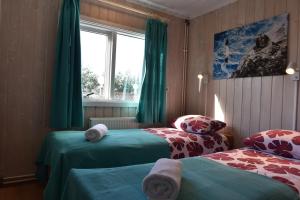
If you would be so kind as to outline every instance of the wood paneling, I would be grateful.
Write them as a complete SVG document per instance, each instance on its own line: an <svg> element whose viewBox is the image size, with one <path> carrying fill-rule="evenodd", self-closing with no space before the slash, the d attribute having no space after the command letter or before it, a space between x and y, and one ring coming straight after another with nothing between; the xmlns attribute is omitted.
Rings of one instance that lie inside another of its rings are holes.
<svg viewBox="0 0 300 200"><path fill-rule="evenodd" d="M85 122L85 128L86 130L89 126L89 118L96 117L134 117L136 114L137 107L93 107L89 106L84 108Z"/></svg>
<svg viewBox="0 0 300 200"><path fill-rule="evenodd" d="M242 95L242 109L241 114L242 112L241 119L241 126L240 133L243 137L247 137L249 134L250 127L251 109L251 97L252 79L250 78L245 78L241 80L243 80Z"/></svg>
<svg viewBox="0 0 300 200"><path fill-rule="evenodd" d="M232 127L234 138L235 145L233 146L240 146L241 142L241 134L239 134L241 129L242 117L243 94L243 80L241 79L235 79L234 84L234 97L233 102L234 106L233 113L233 118Z"/></svg>
<svg viewBox="0 0 300 200"><path fill-rule="evenodd" d="M294 82L290 81L290 77L289 76L285 76L284 78L283 89L283 93L282 118L282 128L287 129L292 128L293 126L293 121L291 120L289 120L293 118L293 111L294 99L293 100L294 92ZM300 128L299 126L298 129Z"/></svg>
<svg viewBox="0 0 300 200"><path fill-rule="evenodd" d="M0 176L14 176L33 173L35 169L34 162L38 153L42 140L49 130L49 119L51 95L52 72L54 61L57 26L61 0L31 0L21 1L1 0L0 53L0 60L1 64L0 69ZM184 20L161 13L158 13L169 19L168 24L168 48L167 71L167 88L168 86L167 114L168 118L172 118L176 117L180 114L182 107L180 98L182 89L181 84L178 80L182 80L183 41L184 29ZM130 14L126 12L105 7L98 3L91 3L91 0L81 0L81 14L97 21L104 23L134 30L144 31L146 17ZM136 109L132 108L86 107L85 111L86 127L88 117L135 116ZM146 10L152 13L156 13L156 11L129 3L123 0L113 0L113 1L140 9Z"/></svg>
<svg viewBox="0 0 300 200"><path fill-rule="evenodd" d="M231 127L232 127L233 115L234 103L233 105L234 99L234 79L233 79L226 81L226 92L227 90L226 99L225 118L225 120L228 126Z"/></svg>
<svg viewBox="0 0 300 200"><path fill-rule="evenodd" d="M260 125L260 130L266 130L270 128L270 121L271 109L272 97L271 99L272 93L272 77L264 77L262 78L261 93L261 106Z"/></svg>
<svg viewBox="0 0 300 200"><path fill-rule="evenodd" d="M234 129L235 142L235 146L242 146L242 139L252 134L262 130L282 128L287 129L292 129L293 90L294 85L293 81L291 81L289 76L271 76L269 77L262 77L246 78L232 79L217 81L213 81L211 80L208 86L210 88L209 99L215 101L208 104L210 112L207 114L214 117L219 117L220 113L216 113L215 106L219 107L221 108L221 116L224 115L226 123Z"/></svg>
<svg viewBox="0 0 300 200"><path fill-rule="evenodd" d="M43 198L43 189L44 187L40 184L34 181L32 182L17 184L13 184L8 186L0 187L0 199L3 200L42 200Z"/></svg>
<svg viewBox="0 0 300 200"><path fill-rule="evenodd" d="M250 134L253 133L258 132L259 130L260 125L261 99L261 77L256 77L252 79L251 96L251 101L250 126Z"/></svg>
<svg viewBox="0 0 300 200"><path fill-rule="evenodd" d="M0 40L1 48L0 63L1 61L0 72L1 87L0 94L1 99L0 108L1 117L0 122L1 131L0 135L1 139L0 150L1 156L0 160L1 166L0 176L11 176L32 173L34 169L34 163L41 141L48 129L46 125L48 122L45 117L49 112L50 86L48 85L52 77L51 73L54 60L54 53L59 0L47 0L43 1L29 0L20 2L16 1L2 0Z"/></svg>
<svg viewBox="0 0 300 200"><path fill-rule="evenodd" d="M207 86L209 91L207 109L209 115L214 116L214 107L217 102L212 102L215 94L218 98L227 124L233 128L236 147L242 146L242 139L249 135L261 130L266 130L272 128L279 128L292 129L292 122L294 85L289 76L270 76L268 77L261 77L232 79L217 81L211 80ZM188 78L193 79L197 71L203 70L212 75L213 49L207 45L213 43L213 35L218 32L247 24L274 16L285 12L289 12L289 32L288 55L289 61L295 62L300 66L300 41L299 37L300 25L300 17L299 13L300 5L300 1L296 0L238 0L237 2L210 13L192 20L190 30L192 37L190 37L190 61L188 73ZM197 92L195 81L187 81L187 111L191 111L203 106L199 100L193 99ZM298 111L298 130L300 127L300 114ZM200 61L198 57L204 58ZM200 66L205 62L205 66Z"/></svg>
<svg viewBox="0 0 300 200"><path fill-rule="evenodd" d="M275 128L281 128L282 126L282 109L283 91L283 76L274 76L272 82L272 97L271 95L272 101L271 106L271 110L270 127Z"/></svg>
<svg viewBox="0 0 300 200"><path fill-rule="evenodd" d="M142 31L145 29L145 18L132 15L105 7L101 6L101 4L100 4L95 1L95 4L91 1L81 1L81 13L82 15L99 21L108 25L115 25L128 28L135 29Z"/></svg>

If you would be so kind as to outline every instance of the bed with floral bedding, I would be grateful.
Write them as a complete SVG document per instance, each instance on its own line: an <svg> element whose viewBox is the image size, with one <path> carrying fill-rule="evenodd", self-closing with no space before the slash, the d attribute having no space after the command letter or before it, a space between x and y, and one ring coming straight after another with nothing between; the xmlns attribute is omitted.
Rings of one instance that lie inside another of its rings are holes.
<svg viewBox="0 0 300 200"><path fill-rule="evenodd" d="M188 157L198 156L207 154L217 152L228 150L229 146L229 142L226 136L222 134L217 133L213 134L193 134L173 128L149 128L145 130L152 134L160 137L165 139L168 143L170 148L171 153L170 158L174 159L178 159Z"/></svg>
<svg viewBox="0 0 300 200"><path fill-rule="evenodd" d="M192 200L196 199L207 200L222 200L226 199L235 200L264 200L268 199L277 200L299 200L300 180L300 161L270 154L248 148L243 148L196 157L182 159L182 177L180 193L177 200ZM118 168L94 169L72 169L67 179L64 190L62 199L67 200L78 200L82 199L89 200L103 200L118 199L121 195L123 200L142 200L147 198L142 191L142 183L143 179L151 169L154 163L122 167Z"/></svg>
<svg viewBox="0 0 300 200"><path fill-rule="evenodd" d="M263 200L267 199L278 200L299 200L300 184L300 132L287 130L269 130L254 134L243 141L247 147L222 152L218 152L195 157L182 159L182 163L181 188L177 200L186 200L199 199L208 200L212 199L217 200L225 199L238 200ZM143 179L153 167L154 163L139 165L109 169L101 169L81 170L73 169L70 173L66 182L63 194L63 199L68 200L86 199L87 200L95 200L99 199L104 200L113 199L122 196L124 200L136 200L147 199L141 188ZM163 134L161 131L153 130L154 134ZM107 179L111 184L107 185Z"/></svg>
<svg viewBox="0 0 300 200"><path fill-rule="evenodd" d="M44 199L60 199L61 191L68 173L73 168L102 168L115 167L153 162L160 158L171 158L176 159L202 155L219 151L227 150L229 145L228 141L224 135L216 133L202 134L196 134L190 133L174 128L153 128L149 129L133 129L109 130L108 134L97 143L92 143L85 140L84 131L56 131L48 134L41 149L37 162L38 167L37 174L38 179L43 180L48 180L44 193ZM49 168L51 168L51 174L47 173Z"/></svg>
<svg viewBox="0 0 300 200"><path fill-rule="evenodd" d="M295 159L291 159L267 153L261 151L248 148L244 148L242 149L236 149L224 152L220 152L208 155L204 155L203 157L210 159L222 164L235 168L255 173L266 176L278 181L282 182L290 187L299 194L300 188L300 161Z"/></svg>
<svg viewBox="0 0 300 200"><path fill-rule="evenodd" d="M244 140L244 144L248 147L241 149L237 149L220 153L205 155L203 157L210 159L225 165L263 175L279 181L286 184L299 194L300 190L300 132L289 130L267 130L252 135Z"/></svg>

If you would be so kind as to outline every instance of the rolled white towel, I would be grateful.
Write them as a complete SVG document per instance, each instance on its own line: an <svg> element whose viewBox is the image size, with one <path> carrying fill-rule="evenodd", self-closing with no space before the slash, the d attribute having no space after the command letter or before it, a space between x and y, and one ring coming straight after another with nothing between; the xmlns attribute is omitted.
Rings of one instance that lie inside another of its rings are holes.
<svg viewBox="0 0 300 200"><path fill-rule="evenodd" d="M146 195L152 200L174 200L176 199L178 195L180 190L181 176L181 162L182 161L163 158L157 161L153 167L148 175L144 178L143 183L143 190Z"/></svg>
<svg viewBox="0 0 300 200"><path fill-rule="evenodd" d="M94 126L87 130L86 129L85 136L86 140L87 140L91 142L96 142L100 140L105 136L108 131L108 128L103 124L98 124Z"/></svg>

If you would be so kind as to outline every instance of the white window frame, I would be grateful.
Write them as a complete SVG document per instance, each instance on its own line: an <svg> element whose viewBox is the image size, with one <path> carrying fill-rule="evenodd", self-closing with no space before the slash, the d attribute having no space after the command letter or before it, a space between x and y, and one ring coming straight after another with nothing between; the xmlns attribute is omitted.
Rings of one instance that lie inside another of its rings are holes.
<svg viewBox="0 0 300 200"><path fill-rule="evenodd" d="M91 106L94 107L137 107L139 102L135 101L129 101L115 100L111 99L113 91L113 81L115 74L116 57L117 35L118 34L124 35L141 39L145 39L145 34L143 33L135 32L115 27L113 27L81 19L80 22L80 30L95 33L106 35L108 37L107 58L105 69L105 96L105 100L98 99L100 100L90 100L86 98L83 98L83 105L87 107Z"/></svg>

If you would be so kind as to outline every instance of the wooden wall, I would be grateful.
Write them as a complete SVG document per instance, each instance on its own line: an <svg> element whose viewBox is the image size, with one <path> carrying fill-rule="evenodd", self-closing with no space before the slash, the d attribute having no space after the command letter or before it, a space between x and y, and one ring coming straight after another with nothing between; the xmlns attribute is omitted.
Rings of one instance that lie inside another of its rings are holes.
<svg viewBox="0 0 300 200"><path fill-rule="evenodd" d="M88 128L89 124L89 118L94 117L132 117L136 116L136 107L96 107L92 106L94 107L85 107L85 127Z"/></svg>
<svg viewBox="0 0 300 200"><path fill-rule="evenodd" d="M233 127L236 142L235 146L242 146L241 140L251 134L261 130L266 130L272 128L279 128L292 129L293 109L294 82L290 80L290 76L277 76L246 78L232 79L216 81L210 80L207 86L207 105L205 109L205 85L202 85L202 90L198 93L198 84L197 73L203 73L212 74L213 51L213 41L214 33L220 32L274 16L285 12L289 12L289 31L288 54L288 60L295 62L300 66L300 39L299 35L300 25L300 0L238 0L238 1L225 7L192 20L190 28L190 39L187 93L187 102L186 107L187 113L193 113L195 112L204 114L206 109L208 115L215 116L215 107L218 103L214 100L216 95L225 120L229 126ZM300 127L300 112L298 112L298 130ZM300 101L298 104L300 109Z"/></svg>
<svg viewBox="0 0 300 200"><path fill-rule="evenodd" d="M21 1L1 0L0 52L0 155L0 177L7 177L33 173L35 169L34 163L42 141L44 137L49 130L49 116L51 91L52 71L53 67L57 26L60 4L60 0L27 0ZM181 73L183 50L184 21L177 18L166 15L169 19L169 37L167 71L168 93L167 110L168 118L172 118L179 115L181 108L181 98L176 97L181 95L181 84L172 84L177 80L181 80ZM141 16L134 16L125 12L111 9L97 4L87 0L81 0L81 9L82 14L109 24L113 24L140 30L145 28L145 18ZM133 116L133 108L107 108L85 107L85 119L97 116ZM141 9L148 10L141 7L130 4L123 0L114 0L114 1Z"/></svg>
<svg viewBox="0 0 300 200"><path fill-rule="evenodd" d="M0 61L0 153L0 176L12 176L32 173L34 170L34 162L42 140L48 130L48 125L52 70L54 61L54 56L59 0L45 0L41 1L35 0L16 1L2 0L1 11L1 19L0 42L1 46Z"/></svg>

